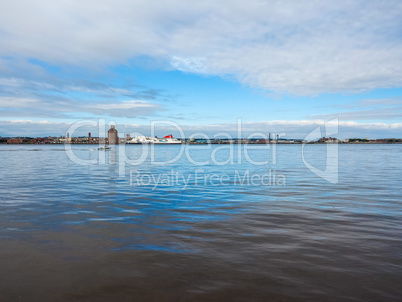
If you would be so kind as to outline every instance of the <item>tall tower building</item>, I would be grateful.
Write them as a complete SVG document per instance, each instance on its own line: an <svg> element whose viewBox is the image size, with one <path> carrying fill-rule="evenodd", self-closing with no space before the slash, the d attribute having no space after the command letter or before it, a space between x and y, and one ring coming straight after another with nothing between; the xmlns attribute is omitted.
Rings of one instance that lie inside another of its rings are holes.
<svg viewBox="0 0 402 302"><path fill-rule="evenodd" d="M111 127L108 131L108 140L109 144L118 144L119 142L118 135L118 131L116 130L114 125L111 125Z"/></svg>

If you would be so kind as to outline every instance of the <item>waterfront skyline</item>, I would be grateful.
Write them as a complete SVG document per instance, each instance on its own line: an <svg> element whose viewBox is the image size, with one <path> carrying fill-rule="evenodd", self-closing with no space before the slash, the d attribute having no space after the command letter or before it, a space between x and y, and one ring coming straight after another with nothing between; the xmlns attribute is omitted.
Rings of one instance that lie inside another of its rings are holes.
<svg viewBox="0 0 402 302"><path fill-rule="evenodd" d="M148 136L151 121L168 120L178 124L189 134L200 131L212 135L219 132L235 134L238 118L242 120L245 135L254 132L286 133L290 138L303 138L310 132L332 118L339 118L339 138L360 137L365 138L402 137L402 40L399 35L402 24L402 4L395 1L361 1L328 3L262 1L240 2L204 2L189 6L184 0L170 3L117 1L113 6L108 1L87 2L86 4L19 1L0 5L0 136L34 136L59 135L67 132L70 124L82 119L114 121L121 133L138 132ZM82 129L83 136L89 130ZM161 131L160 136L170 133Z"/></svg>

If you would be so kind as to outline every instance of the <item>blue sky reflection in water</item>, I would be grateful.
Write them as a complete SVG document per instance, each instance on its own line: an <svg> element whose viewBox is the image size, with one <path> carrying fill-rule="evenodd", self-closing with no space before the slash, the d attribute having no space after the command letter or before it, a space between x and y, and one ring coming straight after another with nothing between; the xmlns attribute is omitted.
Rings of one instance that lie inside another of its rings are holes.
<svg viewBox="0 0 402 302"><path fill-rule="evenodd" d="M371 301L380 300L397 301L401 295L399 284L402 268L401 245L401 145L339 145L339 183L331 184L309 171L301 161L301 145L277 145L276 164L272 163L272 149L261 146L249 153L254 161L271 160L268 165L252 165L243 157L232 164L195 166L184 156L167 165L152 165L150 156L139 166L126 166L125 175L119 177L119 149L107 152L105 164L88 166L77 165L67 157L63 146L0 146L2 162L1 188L0 251L1 255L0 297L6 300L20 299L30 301L50 300L58 301L128 299L169 301L182 300L242 301L281 300ZM265 175L270 171L278 176L270 185L257 184L240 185L235 175ZM326 145L308 145L305 150L305 158L313 165L322 168ZM167 182L155 188L151 176L172 175L172 171L190 179L186 188L176 182ZM90 145L73 145L73 151L82 159L98 158L99 152ZM155 146L158 160L174 158L181 146ZM194 160L205 161L218 146L213 146L211 150L196 150L197 146L186 146ZM133 159L140 155L142 146L126 146L126 154ZM225 176L221 185L205 179L206 175ZM222 161L229 157L228 148L216 151L217 158ZM136 183L139 175L145 175L144 182ZM285 181L278 184L279 175L284 175ZM236 155L241 146L234 146ZM136 178L130 180L130 170Z"/></svg>

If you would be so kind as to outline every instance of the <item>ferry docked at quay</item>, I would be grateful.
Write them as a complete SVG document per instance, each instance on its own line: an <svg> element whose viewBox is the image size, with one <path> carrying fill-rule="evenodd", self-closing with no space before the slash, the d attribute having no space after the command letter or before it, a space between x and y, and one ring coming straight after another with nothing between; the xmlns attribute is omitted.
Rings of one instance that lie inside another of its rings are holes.
<svg viewBox="0 0 402 302"><path fill-rule="evenodd" d="M183 142L182 141L175 138L174 139L172 134L168 135L163 138L154 137L153 139L152 137L140 136L135 137L125 142L128 144L180 144Z"/></svg>

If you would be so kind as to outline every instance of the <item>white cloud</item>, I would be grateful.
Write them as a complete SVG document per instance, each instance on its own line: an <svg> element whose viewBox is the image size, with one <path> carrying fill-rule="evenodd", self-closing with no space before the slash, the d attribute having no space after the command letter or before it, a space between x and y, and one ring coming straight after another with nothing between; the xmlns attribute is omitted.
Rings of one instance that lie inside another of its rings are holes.
<svg viewBox="0 0 402 302"><path fill-rule="evenodd" d="M186 58L174 56L171 60L170 62L171 64L175 69L187 72L203 73L207 74L208 72L207 67L207 63L205 58L195 57L190 57Z"/></svg>
<svg viewBox="0 0 402 302"><path fill-rule="evenodd" d="M157 111L164 110L160 105L151 103L146 101L134 100L118 102L113 103L111 102L105 103L98 103L94 105L88 105L85 111L101 115L107 115L117 117L134 117L138 116L151 115Z"/></svg>
<svg viewBox="0 0 402 302"><path fill-rule="evenodd" d="M321 114L309 116L309 118L314 119L324 119L328 120L336 117L345 120L390 120L388 121L397 120L402 120L402 106L390 106L392 107L377 108L360 110L352 111L342 112L327 114Z"/></svg>
<svg viewBox="0 0 402 302"><path fill-rule="evenodd" d="M5 117L16 117L41 118L45 117L50 118L70 118L75 114L83 114L87 116L90 114L94 114L100 117L106 116L117 117L127 117L131 118L141 116L149 116L165 109L161 105L152 103L147 101L135 100L116 102L118 101L84 102L68 99L58 99L54 100L50 99L31 98L11 97L0 97L0 116Z"/></svg>
<svg viewBox="0 0 402 302"><path fill-rule="evenodd" d="M36 107L40 102L38 99L28 98L24 98L4 97L0 97L0 109L5 108L9 109L9 108L13 109L18 108Z"/></svg>
<svg viewBox="0 0 402 302"><path fill-rule="evenodd" d="M95 68L113 64L121 64L140 56L147 56L183 71L234 77L244 84L272 91L302 94L314 94L325 92L364 91L381 87L400 87L402 83L402 40L399 35L402 24L402 2L379 0L331 1L233 0L188 2L184 0L114 1L101 0L77 1L40 1L17 0L0 2L0 33L1 45L0 56L19 56L38 59L56 64L70 64Z"/></svg>
<svg viewBox="0 0 402 302"><path fill-rule="evenodd" d="M56 86L50 84L45 82L33 81L27 80L20 78L16 78L12 77L12 78L1 77L0 80L0 86L5 86L13 89L16 88L25 88L30 87L38 89L50 89L48 90L56 89Z"/></svg>
<svg viewBox="0 0 402 302"><path fill-rule="evenodd" d="M124 110L129 109L140 109L145 108L156 109L158 106L154 104L150 104L149 102L136 100L133 100L129 101L124 101L119 103L115 103L99 104L95 106L91 106L101 109L105 110L124 109Z"/></svg>
<svg viewBox="0 0 402 302"><path fill-rule="evenodd" d="M402 105L402 100L398 99L366 99L364 100L363 100L358 103L358 107L362 107L363 106L367 107L372 106L381 106L398 105Z"/></svg>

